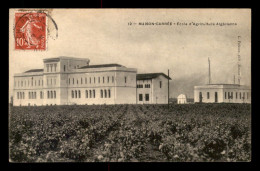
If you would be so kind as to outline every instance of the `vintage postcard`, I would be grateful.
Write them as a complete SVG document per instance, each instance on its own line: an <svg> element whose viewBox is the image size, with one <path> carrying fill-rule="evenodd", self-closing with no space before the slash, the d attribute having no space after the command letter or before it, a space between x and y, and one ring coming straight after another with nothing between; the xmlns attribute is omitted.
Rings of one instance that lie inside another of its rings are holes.
<svg viewBox="0 0 260 171"><path fill-rule="evenodd" d="M251 9L9 9L9 161L17 163L24 162L220 162L251 162Z"/></svg>

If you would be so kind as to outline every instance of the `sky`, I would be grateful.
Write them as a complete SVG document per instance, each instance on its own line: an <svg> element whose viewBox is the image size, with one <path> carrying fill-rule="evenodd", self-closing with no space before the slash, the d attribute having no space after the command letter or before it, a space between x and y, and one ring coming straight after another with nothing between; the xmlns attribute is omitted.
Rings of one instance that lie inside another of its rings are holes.
<svg viewBox="0 0 260 171"><path fill-rule="evenodd" d="M14 26L14 17L15 9L10 9L9 24L9 94L12 95L14 82L13 77L14 73L20 73L30 69L34 69L43 68L43 59L52 57L65 56L91 59L89 65L113 63L117 63L130 68L136 68L139 73L147 73L162 72L166 74L170 69L170 97L176 97L181 93L186 94L189 98L193 98L194 85L208 84L208 58L210 58L211 66L211 83L233 83L234 75L237 77L238 36L240 36L241 74L241 84L251 86L251 11L248 9L144 9L56 9L48 10L49 15L57 25L58 30L55 29L52 21L48 19L48 27L50 31L47 38L47 50L43 51L21 50L15 50L14 45L15 42L13 30ZM236 25L222 26L202 25L196 26L188 24L191 23L236 23ZM138 25L140 22L172 22L172 25ZM177 23L187 23L187 25L177 25ZM129 22L136 23L135 25L129 25ZM54 37L58 34L57 38Z"/></svg>

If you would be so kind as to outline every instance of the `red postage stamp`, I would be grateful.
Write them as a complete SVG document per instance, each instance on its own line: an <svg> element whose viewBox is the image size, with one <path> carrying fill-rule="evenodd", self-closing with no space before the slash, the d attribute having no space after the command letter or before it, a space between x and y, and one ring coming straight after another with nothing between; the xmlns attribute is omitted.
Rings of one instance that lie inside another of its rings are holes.
<svg viewBox="0 0 260 171"><path fill-rule="evenodd" d="M30 12L18 12L16 13L15 14L15 30L14 28L15 34L15 49L32 50L46 50L46 23L47 16L46 18L46 13Z"/></svg>

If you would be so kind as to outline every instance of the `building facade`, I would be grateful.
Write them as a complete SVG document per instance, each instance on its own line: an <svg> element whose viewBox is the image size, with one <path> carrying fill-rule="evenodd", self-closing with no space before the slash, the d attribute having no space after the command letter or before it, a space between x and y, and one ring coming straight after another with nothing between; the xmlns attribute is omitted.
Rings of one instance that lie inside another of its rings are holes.
<svg viewBox="0 0 260 171"><path fill-rule="evenodd" d="M172 79L163 73L150 73L148 74L137 74L137 97L136 95L137 100L137 104L164 104L168 103L168 79L169 79L171 80Z"/></svg>
<svg viewBox="0 0 260 171"><path fill-rule="evenodd" d="M90 60L88 59L65 57L54 58L44 59L44 69L35 69L14 75L14 99L13 103L15 106L46 105L61 105L84 104L123 104L127 103L132 104L136 104L136 76L137 70L133 68L128 68L124 66L117 64L93 65L89 65Z"/></svg>
<svg viewBox="0 0 260 171"><path fill-rule="evenodd" d="M250 87L240 85L236 84L209 84L207 85L199 86L195 86L194 89L194 102L209 103L251 103L251 91Z"/></svg>
<svg viewBox="0 0 260 171"><path fill-rule="evenodd" d="M66 57L59 57L55 58L43 59L44 69L34 69L14 75L14 87L13 106L30 106L53 105L70 105L77 104L81 105L90 104L115 104L158 103L167 103L168 101L167 77L164 73L146 74L137 74L137 69L133 68L128 68L124 66L117 64L89 65L90 61L89 59ZM141 102L137 97L137 94L143 94ZM142 84L144 88L136 87Z"/></svg>

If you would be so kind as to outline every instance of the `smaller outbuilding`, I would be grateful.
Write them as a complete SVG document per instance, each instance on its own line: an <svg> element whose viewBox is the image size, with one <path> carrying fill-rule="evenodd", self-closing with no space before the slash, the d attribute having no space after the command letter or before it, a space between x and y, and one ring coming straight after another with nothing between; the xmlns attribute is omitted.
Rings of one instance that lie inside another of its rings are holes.
<svg viewBox="0 0 260 171"><path fill-rule="evenodd" d="M177 98L177 103L180 104L186 104L187 102L187 96L184 94L180 94Z"/></svg>

